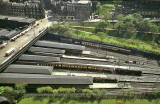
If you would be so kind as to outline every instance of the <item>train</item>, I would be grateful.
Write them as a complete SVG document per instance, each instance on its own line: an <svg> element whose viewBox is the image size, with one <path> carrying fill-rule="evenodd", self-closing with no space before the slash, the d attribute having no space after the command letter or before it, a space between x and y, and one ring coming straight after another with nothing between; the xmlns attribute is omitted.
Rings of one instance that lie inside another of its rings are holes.
<svg viewBox="0 0 160 104"><path fill-rule="evenodd" d="M81 71L97 72L101 72L113 74L127 75L140 76L142 75L142 71L138 69L131 69L127 67L120 66L108 65L103 65L93 64L89 64L73 63L57 62L46 63L38 62L21 61L20 61L17 61L16 64L32 65L47 66L53 66L54 68L55 69L59 69L57 70L64 69L68 70Z"/></svg>
<svg viewBox="0 0 160 104"><path fill-rule="evenodd" d="M39 25L40 24L35 23L35 24L31 26L24 30L20 33L10 39L12 41L14 41L21 36L22 36L27 32L35 27Z"/></svg>
<svg viewBox="0 0 160 104"><path fill-rule="evenodd" d="M8 43L4 43L0 45L0 49L4 48L7 44Z"/></svg>
<svg viewBox="0 0 160 104"><path fill-rule="evenodd" d="M52 40L68 43L73 44L82 45L94 48L99 48L105 50L116 52L124 54L128 54L127 55L132 53L132 50L128 48L121 47L116 45L105 43L100 42L96 41L90 40L81 39L69 36L67 36L56 34L49 33L46 35L41 39L47 40L45 39L49 40L54 41Z"/></svg>
<svg viewBox="0 0 160 104"><path fill-rule="evenodd" d="M7 57L11 55L13 52L14 54L15 49L14 48L10 48L9 50L5 52L5 56Z"/></svg>
<svg viewBox="0 0 160 104"><path fill-rule="evenodd" d="M30 27L28 28L15 36L9 40L14 41L21 36L22 36L32 28Z"/></svg>

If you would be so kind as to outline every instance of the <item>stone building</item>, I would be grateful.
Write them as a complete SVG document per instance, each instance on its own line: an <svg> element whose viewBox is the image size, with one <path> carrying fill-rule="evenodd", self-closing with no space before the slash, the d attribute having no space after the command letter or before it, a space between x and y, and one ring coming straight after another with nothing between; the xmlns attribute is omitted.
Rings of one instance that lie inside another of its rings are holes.
<svg viewBox="0 0 160 104"><path fill-rule="evenodd" d="M21 3L11 2L7 2L9 3L4 3L6 4L6 8L2 10L1 8L2 13L1 11L0 14L5 15L13 16L26 17L31 18L40 19L45 17L45 13L44 9L41 5L40 2L33 2L35 3L29 2Z"/></svg>
<svg viewBox="0 0 160 104"><path fill-rule="evenodd" d="M51 2L53 6L52 5L52 10L54 14L58 15L59 17L63 17L60 19L68 19L68 17L72 17L70 18L69 19L83 20L85 20L89 19L92 13L92 2L90 1L81 1L75 0L66 2L60 1L62 0L56 1L58 0L52 0Z"/></svg>

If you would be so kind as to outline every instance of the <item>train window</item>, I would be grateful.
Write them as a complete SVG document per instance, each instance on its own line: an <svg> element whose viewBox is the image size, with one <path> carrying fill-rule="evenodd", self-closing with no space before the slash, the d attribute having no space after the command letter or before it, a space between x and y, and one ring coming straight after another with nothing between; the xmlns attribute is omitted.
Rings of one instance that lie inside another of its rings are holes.
<svg viewBox="0 0 160 104"><path fill-rule="evenodd" d="M62 65L62 68L66 67L64 66L66 65Z"/></svg>
<svg viewBox="0 0 160 104"><path fill-rule="evenodd" d="M90 65L88 68L89 69L91 69Z"/></svg>
<svg viewBox="0 0 160 104"><path fill-rule="evenodd" d="M133 64L136 64L136 61L133 61Z"/></svg>
<svg viewBox="0 0 160 104"><path fill-rule="evenodd" d="M87 66L82 66L82 68L87 69Z"/></svg>

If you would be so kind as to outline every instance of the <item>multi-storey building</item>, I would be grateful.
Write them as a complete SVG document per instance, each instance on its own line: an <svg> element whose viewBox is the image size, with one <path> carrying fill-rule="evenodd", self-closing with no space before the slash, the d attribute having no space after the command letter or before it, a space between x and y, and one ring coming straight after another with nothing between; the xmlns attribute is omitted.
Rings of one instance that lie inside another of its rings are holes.
<svg viewBox="0 0 160 104"><path fill-rule="evenodd" d="M32 3L34 2L30 3L32 2L18 3L12 2L8 2L7 4L6 2L6 7L8 8L6 8L0 11L2 11L0 14L3 14L13 16L27 17L32 18L40 19L45 17L45 13L44 9L41 5L40 2L36 2Z"/></svg>
<svg viewBox="0 0 160 104"><path fill-rule="evenodd" d="M68 2L53 0L51 2L53 6L52 5L52 10L54 14L58 15L60 17L72 17L71 19L85 20L89 19L92 13L92 2L87 0L85 1L74 0L69 2L68 0Z"/></svg>

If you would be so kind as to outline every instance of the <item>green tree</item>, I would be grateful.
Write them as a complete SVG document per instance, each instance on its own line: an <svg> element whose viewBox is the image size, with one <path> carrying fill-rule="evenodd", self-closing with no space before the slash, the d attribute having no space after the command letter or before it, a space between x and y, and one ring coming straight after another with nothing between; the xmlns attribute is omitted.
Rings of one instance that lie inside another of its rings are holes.
<svg viewBox="0 0 160 104"><path fill-rule="evenodd" d="M101 42L103 42L103 38L104 40L106 36L106 33L100 32L97 33L97 34L101 40Z"/></svg>
<svg viewBox="0 0 160 104"><path fill-rule="evenodd" d="M49 86L45 86L47 87L43 87L37 88L37 92L40 93L53 93L53 88Z"/></svg>
<svg viewBox="0 0 160 104"><path fill-rule="evenodd" d="M93 93L93 91L89 89L82 89L82 93L91 94Z"/></svg>
<svg viewBox="0 0 160 104"><path fill-rule="evenodd" d="M108 92L107 91L106 89L102 89L101 92L102 95L104 95Z"/></svg>
<svg viewBox="0 0 160 104"><path fill-rule="evenodd" d="M93 93L95 94L99 94L100 93L100 89L93 89Z"/></svg>
<svg viewBox="0 0 160 104"><path fill-rule="evenodd" d="M17 94L12 87L5 86L1 86L0 88L1 90L1 94L0 95L2 95L9 99L11 103L16 103L17 102L16 99Z"/></svg>
<svg viewBox="0 0 160 104"><path fill-rule="evenodd" d="M53 92L53 94L57 95L59 93L57 89L55 89L51 92Z"/></svg>
<svg viewBox="0 0 160 104"><path fill-rule="evenodd" d="M95 28L95 33L102 32L106 32L107 24L106 22L99 22L97 26Z"/></svg>
<svg viewBox="0 0 160 104"><path fill-rule="evenodd" d="M118 36L117 34L118 37L127 38L135 38L136 36L136 32L137 34L136 30L137 32L134 22L133 24L134 17L131 15L129 15L127 16L121 19L123 20L118 22L118 24L117 22L115 26L118 32Z"/></svg>
<svg viewBox="0 0 160 104"><path fill-rule="evenodd" d="M26 88L27 84L16 84L15 87L14 91L16 92L16 96L15 96L18 101L20 101L23 96L26 92Z"/></svg>
<svg viewBox="0 0 160 104"><path fill-rule="evenodd" d="M152 90L152 96L154 97L158 97L159 91L158 93L158 89L154 88Z"/></svg>

